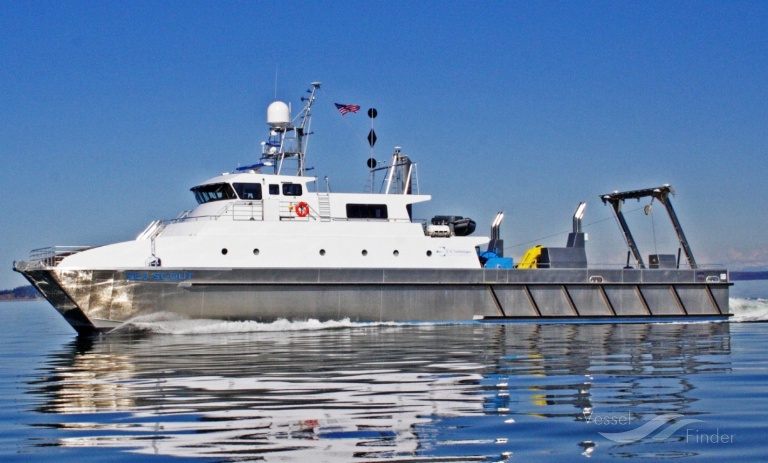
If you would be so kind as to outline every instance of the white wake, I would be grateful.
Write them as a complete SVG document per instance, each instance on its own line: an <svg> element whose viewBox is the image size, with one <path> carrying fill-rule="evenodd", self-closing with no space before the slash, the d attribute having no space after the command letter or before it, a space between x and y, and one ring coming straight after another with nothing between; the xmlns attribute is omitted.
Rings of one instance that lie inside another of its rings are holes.
<svg viewBox="0 0 768 463"><path fill-rule="evenodd" d="M195 334L271 332L307 331L390 325L396 325L396 323L371 323L353 322L348 318L340 320L321 321L314 319L299 321L292 321L281 319L268 323L253 321L232 321L209 319L188 319L173 313L163 312L134 318L113 329L111 333L123 333L140 332L184 335Z"/></svg>
<svg viewBox="0 0 768 463"><path fill-rule="evenodd" d="M729 303L731 312L734 314L729 321L733 322L743 322L768 321L768 300L762 298L752 299L730 298Z"/></svg>

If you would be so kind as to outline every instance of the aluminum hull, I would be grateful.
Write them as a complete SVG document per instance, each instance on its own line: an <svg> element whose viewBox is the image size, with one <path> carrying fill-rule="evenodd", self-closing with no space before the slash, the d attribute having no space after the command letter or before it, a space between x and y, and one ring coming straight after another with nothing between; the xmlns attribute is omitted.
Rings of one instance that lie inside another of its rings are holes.
<svg viewBox="0 0 768 463"><path fill-rule="evenodd" d="M719 318L728 317L729 282L724 270L645 269L641 270L585 269L493 269L459 270L371 269L155 269L77 270L37 266L19 262L15 266L48 300L79 333L108 330L136 317L166 312L193 319L247 320L269 322L277 319L300 320L337 320L348 318L354 321L455 321L485 319L553 319L706 317Z"/></svg>

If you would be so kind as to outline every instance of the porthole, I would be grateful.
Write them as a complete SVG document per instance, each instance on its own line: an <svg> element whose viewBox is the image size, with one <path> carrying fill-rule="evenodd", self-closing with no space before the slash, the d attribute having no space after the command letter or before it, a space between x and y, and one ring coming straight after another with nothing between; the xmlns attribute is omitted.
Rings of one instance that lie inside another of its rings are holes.
<svg viewBox="0 0 768 463"><path fill-rule="evenodd" d="M398 250L394 250L393 252L393 256L397 257L398 255L399 257L399 252Z"/></svg>
<svg viewBox="0 0 768 463"><path fill-rule="evenodd" d="M362 254L363 256L367 256L368 252L368 251L364 249L363 251L362 249Z"/></svg>
<svg viewBox="0 0 768 463"><path fill-rule="evenodd" d="M221 252L223 256L224 255L227 255L228 251L227 248L222 248Z"/></svg>
<svg viewBox="0 0 768 463"><path fill-rule="evenodd" d="M320 255L323 256L327 253L326 252L325 249L321 249L319 252Z"/></svg>
<svg viewBox="0 0 768 463"><path fill-rule="evenodd" d="M258 248L256 248L253 250L253 254L255 255L259 255L260 251Z"/></svg>
<svg viewBox="0 0 768 463"><path fill-rule="evenodd" d="M433 256L432 255L432 251L431 250L427 250L429 251L426 251L426 255L429 257Z"/></svg>

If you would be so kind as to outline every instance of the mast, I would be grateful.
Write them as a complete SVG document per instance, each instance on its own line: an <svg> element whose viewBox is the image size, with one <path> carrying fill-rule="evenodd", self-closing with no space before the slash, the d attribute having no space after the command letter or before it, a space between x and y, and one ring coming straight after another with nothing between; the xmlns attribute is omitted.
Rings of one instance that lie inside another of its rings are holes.
<svg viewBox="0 0 768 463"><path fill-rule="evenodd" d="M397 146L392 156L392 164L385 168L389 170L387 177L386 186L383 193L388 194L392 191L397 194L412 194L413 170L414 164L407 155L401 153L401 147Z"/></svg>
<svg viewBox="0 0 768 463"><path fill-rule="evenodd" d="M266 161L263 165L272 165L276 174L281 174L286 160L296 160L296 175L303 176L305 172L305 157L311 125L311 108L314 102L316 93L321 86L321 82L313 82L311 88L306 92L310 95L301 99L305 104L301 112L295 119L301 118L300 123L296 126L290 116L290 107L282 101L274 101L267 109L267 122L270 127L270 135L268 140L262 143L262 160Z"/></svg>

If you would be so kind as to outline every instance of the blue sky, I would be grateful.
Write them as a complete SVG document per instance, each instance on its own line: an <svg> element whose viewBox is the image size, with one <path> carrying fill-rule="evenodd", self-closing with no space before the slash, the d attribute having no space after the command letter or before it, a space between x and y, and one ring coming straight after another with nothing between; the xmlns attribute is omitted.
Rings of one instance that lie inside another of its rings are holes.
<svg viewBox="0 0 768 463"><path fill-rule="evenodd" d="M42 2L0 1L0 186L0 289L24 284L23 278L11 271L12 260L26 258L30 249L52 245L95 245L134 238L152 219L171 218L196 204L188 188L211 176L254 161L266 132L265 111L275 96L296 106L311 81L324 82L316 104L308 161L319 177L329 176L333 191L361 191L365 186L369 148L363 140L371 126L364 109L377 107L375 157L385 160L397 144L418 163L419 189L435 198L415 211L420 219L446 213L473 217L484 234L497 210L507 213L502 231L509 255L519 258L530 244L563 245L578 201L587 201L586 228L592 262L621 262L627 252L610 209L599 202L599 194L671 183L679 192L673 201L698 260L741 268L768 265L766 154L768 143L768 3L703 1L479 2L330 1L294 2ZM672 232L660 206L650 218L638 211L647 201L625 207L644 254L677 252ZM332 103L359 103L364 110L341 118Z"/></svg>

